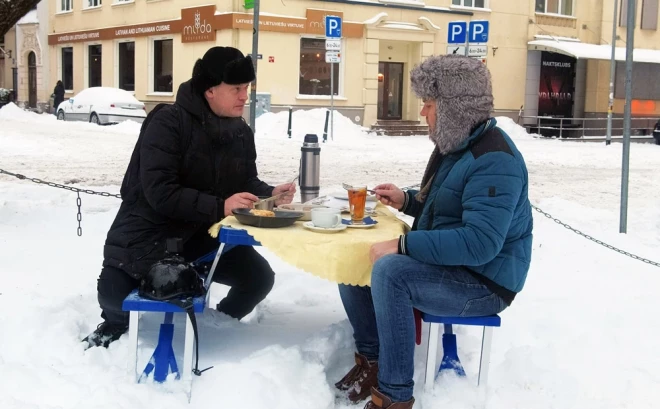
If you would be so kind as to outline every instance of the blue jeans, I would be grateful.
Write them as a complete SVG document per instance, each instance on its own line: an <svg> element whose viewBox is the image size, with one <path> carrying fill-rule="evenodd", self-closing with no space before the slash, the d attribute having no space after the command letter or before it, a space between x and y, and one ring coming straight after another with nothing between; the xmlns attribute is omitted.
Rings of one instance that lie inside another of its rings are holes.
<svg viewBox="0 0 660 409"><path fill-rule="evenodd" d="M441 316L485 316L501 312L508 306L501 298L492 292L463 267L455 266L438 266L423 263L404 255L387 255L377 261L372 269L371 287L339 285L339 292L353 330L357 351L371 360L379 360L379 389L396 403L412 399L413 391L415 328L413 307L430 314Z"/></svg>

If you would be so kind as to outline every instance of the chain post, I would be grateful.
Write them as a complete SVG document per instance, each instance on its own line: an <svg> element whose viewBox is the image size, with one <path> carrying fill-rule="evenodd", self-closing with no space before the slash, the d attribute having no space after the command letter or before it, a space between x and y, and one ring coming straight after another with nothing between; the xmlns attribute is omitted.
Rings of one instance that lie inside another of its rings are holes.
<svg viewBox="0 0 660 409"><path fill-rule="evenodd" d="M82 216L81 209L82 201L80 197L80 193L78 191L77 193L77 198L76 202L78 211L77 212L77 219L78 223L77 234L79 237L82 236L82 231L81 224Z"/></svg>
<svg viewBox="0 0 660 409"><path fill-rule="evenodd" d="M660 263L655 262L650 260L630 253L615 247L593 237L578 230L545 212L541 209L536 206L532 205L532 208L554 222L575 233L591 241L603 246L620 254L627 256L645 263L656 267L660 267Z"/></svg>
<svg viewBox="0 0 660 409"><path fill-rule="evenodd" d="M15 177L21 180L28 180L38 184L45 184L52 187L59 188L77 193L77 202L78 214L77 212L78 228L77 230L78 236L82 236L82 230L81 225L82 215L81 210L82 202L80 196L80 192L92 195L99 195L105 197L113 197L121 199L121 194L113 194L106 192L99 192L88 189L81 189L69 186L48 182L35 178L29 178L23 175L10 172L0 169L0 174L4 174ZM601 245L620 254L630 257L656 267L660 267L660 263L641 257L617 248L580 231L576 229L556 218L534 205L531 205L533 209L556 223L573 232L591 241ZM401 189L405 191L420 187L420 184L402 187Z"/></svg>

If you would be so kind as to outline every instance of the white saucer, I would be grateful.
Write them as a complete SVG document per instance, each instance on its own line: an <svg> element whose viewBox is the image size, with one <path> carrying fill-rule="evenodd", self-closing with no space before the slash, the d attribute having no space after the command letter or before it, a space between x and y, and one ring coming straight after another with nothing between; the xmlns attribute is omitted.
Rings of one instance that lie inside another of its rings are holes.
<svg viewBox="0 0 660 409"><path fill-rule="evenodd" d="M344 224L347 228L351 228L366 229L372 228L376 226L376 224L354 224L350 223L352 224Z"/></svg>
<svg viewBox="0 0 660 409"><path fill-rule="evenodd" d="M310 221L303 223L303 227L309 230L322 233L336 233L345 230L347 227L347 225L341 224L335 227L331 228L326 228L314 226L314 224Z"/></svg>

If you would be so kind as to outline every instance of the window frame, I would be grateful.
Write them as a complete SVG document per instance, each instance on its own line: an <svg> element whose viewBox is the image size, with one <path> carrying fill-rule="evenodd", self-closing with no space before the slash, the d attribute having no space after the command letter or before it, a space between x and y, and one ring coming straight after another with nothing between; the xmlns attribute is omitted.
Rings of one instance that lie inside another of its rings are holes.
<svg viewBox="0 0 660 409"><path fill-rule="evenodd" d="M102 7L102 0L82 0L83 4L83 10L97 9ZM93 5L89 4L92 3L97 3Z"/></svg>
<svg viewBox="0 0 660 409"><path fill-rule="evenodd" d="M466 0L452 0L452 2L451 7L456 8L463 8L481 10L490 10L490 7L489 0L483 0L484 2L484 6L482 7L477 6L473 5L471 6L467 6L464 4ZM457 1L461 4L454 4L454 1ZM473 4L477 0L471 0Z"/></svg>
<svg viewBox="0 0 660 409"><path fill-rule="evenodd" d="M101 66L101 85L98 86L103 86L103 44L99 40L95 42L88 42L84 43L84 49L83 47L84 57L84 85L83 89L89 88L91 87L90 83L89 72L90 68L89 63L89 47L97 45L101 47L101 59L102 57Z"/></svg>
<svg viewBox="0 0 660 409"><path fill-rule="evenodd" d="M74 51L75 53L75 48L73 44L63 44L58 47L58 73L57 71L58 78L62 80L65 89L65 93L73 93L75 85L75 76L73 73L75 65L75 60L73 57ZM70 48L72 56L72 88L67 89L64 79L64 72L63 49Z"/></svg>
<svg viewBox="0 0 660 409"><path fill-rule="evenodd" d="M306 34L300 36L298 40L298 59L297 63L298 67L297 86L297 99L305 99L312 100L316 99L323 100L331 100L331 95L325 95L303 94L300 93L300 66L301 62L300 58L301 52L301 44L303 39L321 40L325 41L326 37L318 35L312 35ZM338 71L338 79L339 83L337 87L337 93L334 97L335 100L346 100L344 87L345 79L345 42L345 38L340 38L341 44L340 50L341 60L335 67Z"/></svg>
<svg viewBox="0 0 660 409"><path fill-rule="evenodd" d="M60 13L68 13L73 11L73 6L74 0L57 0L58 8L57 12ZM64 2L68 3L69 7L68 9L65 9L62 7Z"/></svg>
<svg viewBox="0 0 660 409"><path fill-rule="evenodd" d="M134 81L134 90L130 91L125 89L125 91L135 94L136 70L135 63L135 59L137 48L137 41L133 38L123 38L121 39L115 40L114 55L114 84L115 88L124 89L120 87L119 73L120 75L120 54L119 52L120 44L125 43L134 43L134 48L133 52L134 54L134 67L133 71Z"/></svg>
<svg viewBox="0 0 660 409"><path fill-rule="evenodd" d="M548 0L542 0L544 3L544 11L536 11L536 5L535 8L535 12L538 14L545 14L555 16L564 17L575 18L576 2L576 0L571 0L571 7L572 13L570 14L564 14L561 9L562 7L562 0L557 0L559 8L558 13L550 12L547 11L547 6Z"/></svg>
<svg viewBox="0 0 660 409"><path fill-rule="evenodd" d="M641 8L640 27L641 30L648 30L657 31L658 27L658 22L660 5L658 0L642 0Z"/></svg>
<svg viewBox="0 0 660 409"><path fill-rule="evenodd" d="M170 35L166 36L161 36L149 37L149 53L147 66L148 70L148 84L147 95L160 96L174 96L174 69L175 65L174 62L175 44L174 37ZM166 40L172 40L172 91L168 92L160 91L155 91L155 43L158 41L163 41Z"/></svg>

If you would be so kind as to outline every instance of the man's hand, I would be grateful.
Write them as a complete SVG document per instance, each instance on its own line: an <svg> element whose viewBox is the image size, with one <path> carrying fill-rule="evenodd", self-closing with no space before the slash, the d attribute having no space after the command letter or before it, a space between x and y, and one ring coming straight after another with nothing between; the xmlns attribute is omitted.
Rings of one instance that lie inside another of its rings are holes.
<svg viewBox="0 0 660 409"><path fill-rule="evenodd" d="M259 200L256 196L250 193L246 192L240 192L242 193L237 193L225 200L224 207L224 212L225 216L230 216L233 209L242 208L252 208L254 203Z"/></svg>
<svg viewBox="0 0 660 409"><path fill-rule="evenodd" d="M382 184L377 186L373 189L376 194L376 198L385 205L390 206L398 210L402 210L405 200L405 193L395 185L390 183Z"/></svg>
<svg viewBox="0 0 660 409"><path fill-rule="evenodd" d="M373 244L370 249L370 254L369 254L371 262L374 263L379 259L384 256L390 254L398 254L398 245L399 239L390 240Z"/></svg>
<svg viewBox="0 0 660 409"><path fill-rule="evenodd" d="M296 191L296 187L295 183L288 183L281 185L277 186L273 189L272 196L275 196L279 194L286 193L277 199L276 198L275 204L278 206L284 204L288 204L292 202Z"/></svg>

